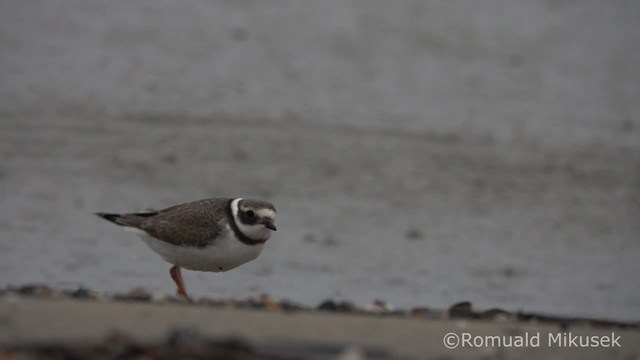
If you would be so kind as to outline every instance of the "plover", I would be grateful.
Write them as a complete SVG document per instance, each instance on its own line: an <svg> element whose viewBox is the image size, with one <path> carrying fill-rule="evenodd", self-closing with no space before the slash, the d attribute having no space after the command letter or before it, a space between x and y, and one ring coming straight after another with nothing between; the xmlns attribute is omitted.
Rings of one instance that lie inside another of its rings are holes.
<svg viewBox="0 0 640 360"><path fill-rule="evenodd" d="M237 267L258 257L266 241L270 238L271 232L276 230L275 222L276 210L270 202L254 199L232 198L212 198L177 205L158 211L151 210L129 213L95 213L99 216L141 236L145 243L165 260L173 265L170 270L170 274L177 287L177 295L187 296L180 268L199 271L223 272Z"/></svg>

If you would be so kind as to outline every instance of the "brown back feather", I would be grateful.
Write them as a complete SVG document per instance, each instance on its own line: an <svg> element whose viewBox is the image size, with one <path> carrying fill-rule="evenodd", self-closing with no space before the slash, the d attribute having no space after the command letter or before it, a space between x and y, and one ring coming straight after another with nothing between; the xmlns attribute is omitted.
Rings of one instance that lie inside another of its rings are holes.
<svg viewBox="0 0 640 360"><path fill-rule="evenodd" d="M224 221L227 217L227 209L232 198L214 198L195 201L174 206L155 212L151 212L124 214L118 219L118 223L125 226L130 226L141 229L150 235L158 239L174 245L186 245L198 247L203 247L209 244L225 230Z"/></svg>

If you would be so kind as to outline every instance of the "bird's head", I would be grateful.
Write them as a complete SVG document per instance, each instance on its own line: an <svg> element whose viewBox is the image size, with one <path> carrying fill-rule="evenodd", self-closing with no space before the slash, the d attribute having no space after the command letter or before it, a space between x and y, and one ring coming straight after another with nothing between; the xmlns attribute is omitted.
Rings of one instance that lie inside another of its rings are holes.
<svg viewBox="0 0 640 360"><path fill-rule="evenodd" d="M246 236L251 239L256 241L261 240L267 240L270 236L272 231L277 231L275 223L276 211L274 207L270 202L253 199L235 199L232 203L232 209L238 229Z"/></svg>

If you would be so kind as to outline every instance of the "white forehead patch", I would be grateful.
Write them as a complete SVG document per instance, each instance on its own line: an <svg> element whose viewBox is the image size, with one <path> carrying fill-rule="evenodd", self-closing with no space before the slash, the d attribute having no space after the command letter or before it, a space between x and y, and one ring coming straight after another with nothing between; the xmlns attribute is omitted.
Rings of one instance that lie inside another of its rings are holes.
<svg viewBox="0 0 640 360"><path fill-rule="evenodd" d="M259 218L268 218L275 219L276 215L275 211L274 211L270 209L261 209L256 212Z"/></svg>
<svg viewBox="0 0 640 360"><path fill-rule="evenodd" d="M273 210L268 208L264 208L262 209L256 210L256 215L260 218L268 218L275 219L277 213ZM244 199L240 198L238 198L233 200L231 206L232 206L233 214L237 214L238 210L241 209L244 211L248 210L251 208L244 206L240 208L239 207L239 203Z"/></svg>

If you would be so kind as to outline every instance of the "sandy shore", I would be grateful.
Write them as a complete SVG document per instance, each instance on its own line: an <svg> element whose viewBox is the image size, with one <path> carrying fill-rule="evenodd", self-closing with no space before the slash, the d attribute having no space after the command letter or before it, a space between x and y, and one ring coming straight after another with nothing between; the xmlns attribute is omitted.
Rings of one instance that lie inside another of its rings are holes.
<svg viewBox="0 0 640 360"><path fill-rule="evenodd" d="M225 358L231 354L244 354L244 359L463 359L471 358L530 359L637 359L640 354L640 332L638 324L609 323L601 321L531 318L527 321L497 312L491 318L479 319L477 314L460 312L460 308L442 312L430 310L393 311L377 308L330 309L326 306L314 309L280 303L264 298L255 302L226 301L187 303L168 297L160 300L134 294L126 296L106 297L87 291L75 292L76 297L51 293L24 295L6 290L0 297L0 359L6 359L17 354L48 357L54 353L74 353L81 357L100 352L101 356L114 357L133 349L150 358L164 358L183 355L185 350L197 358ZM503 339L525 339L522 346L465 345L448 350L442 340L450 332L460 337L470 334L476 342L488 335ZM601 346L583 348L562 343L572 338L618 339L620 346L605 347Z"/></svg>

